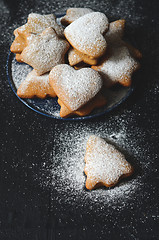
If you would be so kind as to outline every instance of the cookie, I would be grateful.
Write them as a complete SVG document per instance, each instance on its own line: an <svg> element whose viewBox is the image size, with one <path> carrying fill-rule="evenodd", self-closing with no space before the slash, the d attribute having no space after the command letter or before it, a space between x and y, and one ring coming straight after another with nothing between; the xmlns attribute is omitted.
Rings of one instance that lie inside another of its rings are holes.
<svg viewBox="0 0 159 240"><path fill-rule="evenodd" d="M41 75L45 73L50 71L53 67L57 65L65 62L64 57L69 48L69 44L66 40L60 39L53 28L47 28L39 35L25 48L21 54L21 60L26 63L33 67L38 75Z"/></svg>
<svg viewBox="0 0 159 240"><path fill-rule="evenodd" d="M58 36L63 37L63 28L57 24L55 15L53 14L43 15L35 13L30 13L28 17L28 20L26 24L14 30L14 35L21 34L25 32L26 33L34 33L39 34L47 28L50 27L54 28Z"/></svg>
<svg viewBox="0 0 159 240"><path fill-rule="evenodd" d="M85 15L79 18L64 29L64 34L66 38L72 46L74 48L80 52L90 57L91 58L97 58L101 56L105 53L107 45L106 41L103 35L108 31L108 29L109 25L107 17L102 13L98 12L94 12Z"/></svg>
<svg viewBox="0 0 159 240"><path fill-rule="evenodd" d="M61 18L61 23L66 26L68 25L79 18L80 17L92 12L93 12L93 10L89 8L69 8L68 10L67 8L66 14L65 16Z"/></svg>
<svg viewBox="0 0 159 240"><path fill-rule="evenodd" d="M38 35L30 33L25 33L25 32L21 34L18 34L18 35L13 42L10 48L11 52L18 54L20 54L28 44L30 44L33 39Z"/></svg>
<svg viewBox="0 0 159 240"><path fill-rule="evenodd" d="M101 76L97 72L90 68L83 68L79 70L76 70L72 67L66 64L62 64L54 67L51 71L49 76L50 84L53 88L55 92L58 97L71 112L76 111L96 96L97 94L101 89L103 82Z"/></svg>
<svg viewBox="0 0 159 240"><path fill-rule="evenodd" d="M17 91L17 95L22 98L33 98L35 97L42 98L42 99L47 97L48 96L52 97L56 97L56 95L53 89L50 85L49 80L49 74L47 73L41 76L38 76L35 71L36 70L32 70L27 76L25 80L23 81Z"/></svg>
<svg viewBox="0 0 159 240"><path fill-rule="evenodd" d="M27 23L24 25L14 30L15 39L12 44L11 47L11 52L17 53L21 53L24 49L26 47L25 42L25 38L26 34L30 33L39 34L47 28L49 27L53 27L58 35L58 36L63 37L63 28L57 24L55 15L53 14L46 15L42 15L34 13L30 13L32 14L29 14Z"/></svg>
<svg viewBox="0 0 159 240"><path fill-rule="evenodd" d="M71 48L68 53L68 60L70 65L72 66L76 65L81 62L84 62L90 65L96 65L98 61L97 59L92 59L88 56L79 52L75 49Z"/></svg>
<svg viewBox="0 0 159 240"><path fill-rule="evenodd" d="M71 116L73 115L77 115L82 117L83 116L89 115L94 109L99 108L106 105L107 101L105 97L101 94L101 92L99 93L91 100L82 107L77 110L73 111L72 111L66 107L64 103L58 98L58 102L61 107L60 111L60 115L62 118L66 118Z"/></svg>
<svg viewBox="0 0 159 240"><path fill-rule="evenodd" d="M127 87L131 85L132 80L131 79L132 75L140 66L140 64L131 56L127 47L120 45L122 46L114 46L110 48L109 47L109 52L102 61L101 63L100 63L96 66L92 66L93 69L99 72L102 76L104 81L104 86L109 87L117 83L119 83L122 85Z"/></svg>
<svg viewBox="0 0 159 240"><path fill-rule="evenodd" d="M21 53L17 53L15 58L16 58L17 61L21 63L23 62L21 58Z"/></svg>
<svg viewBox="0 0 159 240"><path fill-rule="evenodd" d="M126 46L128 49L130 53L133 57L137 59L141 59L142 57L142 56L141 52L137 49L133 47L133 46L126 42L122 39L124 34L125 26L125 21L124 19L120 19L110 23L108 32L105 34L105 38L108 43L108 45L113 46Z"/></svg>
<svg viewBox="0 0 159 240"><path fill-rule="evenodd" d="M102 186L111 187L117 184L121 179L129 176L132 175L133 171L133 167L126 160L123 154L118 151L113 145L109 144L103 139L97 136L93 135L89 137L87 144L85 158L85 167L84 171L87 176L86 183L86 188L90 190Z"/></svg>

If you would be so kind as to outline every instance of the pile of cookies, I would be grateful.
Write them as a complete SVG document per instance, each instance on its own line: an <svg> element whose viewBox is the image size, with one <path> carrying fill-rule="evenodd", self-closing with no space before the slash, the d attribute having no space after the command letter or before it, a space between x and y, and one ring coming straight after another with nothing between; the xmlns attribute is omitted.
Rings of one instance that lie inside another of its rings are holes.
<svg viewBox="0 0 159 240"><path fill-rule="evenodd" d="M18 96L22 98L31 98L36 97L40 98L51 97L58 97L58 102L61 107L60 112L60 117L66 117L74 115L84 116L89 114L94 109L106 105L107 101L104 94L105 89L110 87L117 83L126 86L131 86L131 76L140 66L137 60L141 58L141 53L122 39L124 34L125 20L119 20L109 23L106 15L100 12L96 12L87 8L71 8L67 10L65 17L61 18L61 23L65 28L57 24L55 14L43 15L33 13L29 14L27 23L14 31L15 38L11 46L11 52L15 53L17 61L29 64L33 69L21 84L17 91Z"/></svg>

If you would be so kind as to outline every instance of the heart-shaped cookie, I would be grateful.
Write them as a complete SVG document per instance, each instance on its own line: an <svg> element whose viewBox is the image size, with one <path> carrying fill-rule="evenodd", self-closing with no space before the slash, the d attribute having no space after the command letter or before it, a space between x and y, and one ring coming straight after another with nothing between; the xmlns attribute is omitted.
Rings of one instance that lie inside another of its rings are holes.
<svg viewBox="0 0 159 240"><path fill-rule="evenodd" d="M53 88L56 94L59 98L66 106L66 107L72 111L74 111L80 108L94 97L96 96L96 95L100 90L102 86L102 79L100 75L94 70L90 68L85 68L78 70L76 70L72 67L66 64L61 64L56 66L51 70L49 77L50 83L50 84Z"/></svg>
<svg viewBox="0 0 159 240"><path fill-rule="evenodd" d="M85 15L79 18L75 21L65 28L64 33L65 36L72 46L80 52L89 56L93 58L97 58L103 55L106 49L107 45L106 41L103 35L108 31L109 24L108 21L107 17L102 13L98 12L94 12Z"/></svg>

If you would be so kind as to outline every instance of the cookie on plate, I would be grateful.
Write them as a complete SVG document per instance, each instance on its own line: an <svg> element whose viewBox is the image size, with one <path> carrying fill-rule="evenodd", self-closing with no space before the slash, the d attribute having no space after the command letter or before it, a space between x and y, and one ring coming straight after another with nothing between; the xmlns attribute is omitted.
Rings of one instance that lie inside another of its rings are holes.
<svg viewBox="0 0 159 240"><path fill-rule="evenodd" d="M78 64L82 62L83 62L90 65L96 65L98 61L97 59L90 58L90 57L84 54L79 52L75 49L71 48L68 53L68 60L70 65L73 66Z"/></svg>
<svg viewBox="0 0 159 240"><path fill-rule="evenodd" d="M108 20L105 14L98 12L94 12L87 14L79 18L64 29L64 34L66 38L72 46L75 49L79 52L84 54L91 58L98 58L104 54L106 50L107 46L106 39L104 38L104 34L108 31L109 25Z"/></svg>
<svg viewBox="0 0 159 240"><path fill-rule="evenodd" d="M63 28L57 24L55 15L54 14L42 15L35 13L30 13L28 17L28 20L26 24L14 30L15 39L12 44L10 50L11 48L11 52L17 53L21 53L24 49L26 46L26 35L31 33L34 34L39 34L47 28L49 27L53 27L55 30L58 36L63 37Z"/></svg>
<svg viewBox="0 0 159 240"><path fill-rule="evenodd" d="M33 97L41 98L45 98L49 96L50 97L56 97L56 95L53 89L50 85L49 80L49 74L47 73L41 76L38 76L35 71L36 70L32 70L27 76L25 80L22 82L17 91L17 95L22 98L35 98Z"/></svg>
<svg viewBox="0 0 159 240"><path fill-rule="evenodd" d="M103 139L97 136L93 135L89 137L87 144L85 158L85 167L84 171L87 176L86 183L86 188L90 190L102 186L111 187L117 184L121 179L129 176L132 175L133 171L134 171L132 166L126 160L124 155L120 152L112 145L108 143Z"/></svg>
<svg viewBox="0 0 159 240"><path fill-rule="evenodd" d="M129 87L131 84L132 80L131 78L133 73L138 69L139 69L140 65L130 54L130 53L127 47L122 45L120 46L114 46L109 48L109 54L107 51L107 53L100 63L96 66L92 66L93 69L97 71L101 74L103 78L104 84L107 88L117 83L119 83L124 86Z"/></svg>
<svg viewBox="0 0 159 240"><path fill-rule="evenodd" d="M80 17L92 12L93 12L93 10L89 8L69 8L68 10L67 8L66 14L65 16L61 18L61 23L66 26L68 25L79 18Z"/></svg>
<svg viewBox="0 0 159 240"><path fill-rule="evenodd" d="M45 73L50 71L53 67L59 64L65 63L65 61L64 57L70 46L68 42L60 38L59 38L57 34L53 28L47 28L39 35L25 48L21 54L21 60L26 63L33 67L38 75L41 75Z"/></svg>
<svg viewBox="0 0 159 240"><path fill-rule="evenodd" d="M79 70L76 70L72 67L66 64L60 64L62 65L58 65L51 70L49 77L50 83L59 99L58 101L61 106L61 112L60 116L62 117L66 117L72 115L77 114L81 109L83 107L96 97L97 95L100 91L102 87L103 82L101 77L97 72L90 68L83 68ZM83 114L87 114L88 110L90 112L87 107L87 111L82 109L83 113L79 114L83 117ZM106 101L105 101L101 98L100 105L101 107L101 102L105 104L106 104ZM92 106L96 106L98 104L94 101Z"/></svg>

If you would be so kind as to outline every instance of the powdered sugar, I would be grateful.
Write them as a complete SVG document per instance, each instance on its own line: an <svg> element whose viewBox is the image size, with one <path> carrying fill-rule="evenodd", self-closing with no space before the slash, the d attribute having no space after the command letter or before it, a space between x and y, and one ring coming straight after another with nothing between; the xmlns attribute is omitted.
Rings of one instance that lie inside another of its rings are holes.
<svg viewBox="0 0 159 240"><path fill-rule="evenodd" d="M105 14L98 12L94 12L92 13L86 14L85 16L81 17L72 23L67 27L65 28L64 33L64 34L66 38L74 48L83 53L91 57L96 58L102 55L106 49L107 44L102 34L104 34L108 29L108 20Z"/></svg>
<svg viewBox="0 0 159 240"><path fill-rule="evenodd" d="M59 65L53 68L53 69L50 74L50 81L51 81L57 95L66 106L67 106L73 111L78 109L83 105L93 98L100 90L102 86L102 80L99 74L95 71L90 68L84 68L79 70L75 70L67 64L62 64L64 65Z"/></svg>
<svg viewBox="0 0 159 240"><path fill-rule="evenodd" d="M136 142L132 142L127 127L127 121L124 120L124 114L120 117L114 117L114 122L101 122L88 124L86 123L73 123L65 124L58 130L55 125L56 131L54 138L54 147L49 160L52 161L52 166L47 170L44 166L43 170L52 182L48 183L50 187L57 191L56 200L61 202L62 205L65 204L71 205L71 209L77 206L82 206L85 208L93 208L93 211L99 211L105 208L112 207L117 204L116 208L124 208L128 204L130 200L136 196L142 185L142 177L138 174L129 179L122 180L121 183L113 188L108 189L102 188L88 192L85 188L86 177L84 174L84 169L85 165L84 158L86 150L86 145L90 135L95 134L112 142L123 152L123 147L127 154L127 158L130 163L133 162L129 154L133 154L137 158L136 161L141 164L147 173L145 163L140 160L143 150L138 148L140 145L136 139ZM46 184L47 180L43 180L42 184ZM69 131L71 127L74 131ZM139 171L135 167L135 172ZM51 196L54 200L54 195Z"/></svg>

